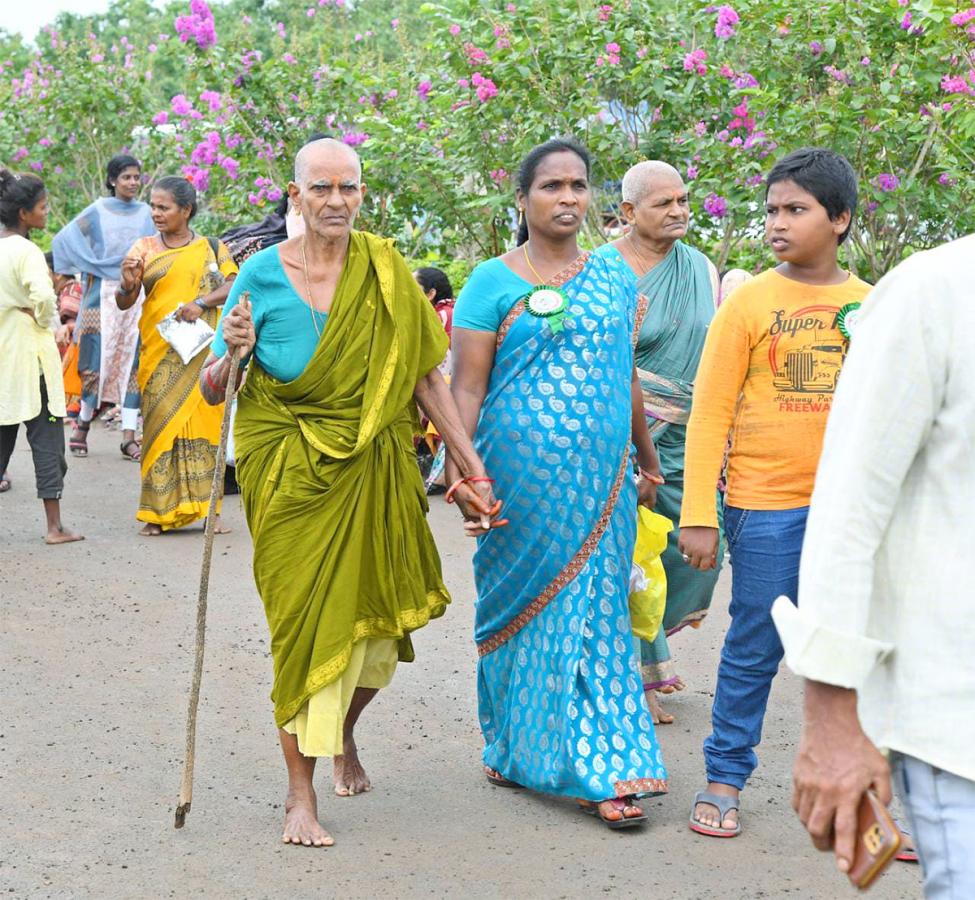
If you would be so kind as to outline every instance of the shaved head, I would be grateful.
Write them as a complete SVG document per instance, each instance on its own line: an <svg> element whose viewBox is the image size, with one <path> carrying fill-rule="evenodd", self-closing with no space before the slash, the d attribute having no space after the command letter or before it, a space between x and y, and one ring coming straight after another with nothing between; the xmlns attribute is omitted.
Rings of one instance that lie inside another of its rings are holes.
<svg viewBox="0 0 975 900"><path fill-rule="evenodd" d="M359 156L353 148L342 142L331 138L323 138L304 145L297 153L294 164L294 182L299 185L305 184L311 167L327 166L331 163L338 162L346 165L351 164L355 169L357 179L361 179L361 162Z"/></svg>
<svg viewBox="0 0 975 900"><path fill-rule="evenodd" d="M657 160L639 162L629 169L623 177L621 190L623 202L628 202L636 206L656 189L683 187L683 179L677 170L670 164Z"/></svg>

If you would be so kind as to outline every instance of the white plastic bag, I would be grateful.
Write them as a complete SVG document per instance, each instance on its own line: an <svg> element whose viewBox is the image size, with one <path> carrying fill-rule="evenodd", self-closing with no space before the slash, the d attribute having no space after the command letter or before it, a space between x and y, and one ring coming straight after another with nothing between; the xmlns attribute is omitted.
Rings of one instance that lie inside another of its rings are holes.
<svg viewBox="0 0 975 900"><path fill-rule="evenodd" d="M179 355L184 365L188 365L193 358L202 350L209 346L215 336L215 331L201 317L192 322L177 319L175 311L166 317L157 325L157 329L162 337Z"/></svg>

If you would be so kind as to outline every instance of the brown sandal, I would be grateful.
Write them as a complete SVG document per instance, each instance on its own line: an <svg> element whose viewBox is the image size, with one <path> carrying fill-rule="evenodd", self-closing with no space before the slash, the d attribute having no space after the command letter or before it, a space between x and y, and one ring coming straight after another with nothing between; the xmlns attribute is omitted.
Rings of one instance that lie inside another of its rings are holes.
<svg viewBox="0 0 975 900"><path fill-rule="evenodd" d="M626 817L625 810L630 808L639 809L630 802L632 798L626 798L617 798L596 802L581 799L577 801L581 810L590 815L597 816L604 825L613 830L623 829L642 825L648 821L647 815L641 811L641 816ZM610 802L622 817L617 820L606 818L600 808L604 802Z"/></svg>
<svg viewBox="0 0 975 900"><path fill-rule="evenodd" d="M88 433L91 426L90 422L84 422L79 419L74 422L72 432L69 441L69 449L72 455L79 457L87 457L88 453L87 440Z"/></svg>
<svg viewBox="0 0 975 900"><path fill-rule="evenodd" d="M139 442L133 438L128 441L124 441L120 446L120 451L123 457L128 460L137 462L141 460L141 446ZM134 446L134 450L130 449Z"/></svg>

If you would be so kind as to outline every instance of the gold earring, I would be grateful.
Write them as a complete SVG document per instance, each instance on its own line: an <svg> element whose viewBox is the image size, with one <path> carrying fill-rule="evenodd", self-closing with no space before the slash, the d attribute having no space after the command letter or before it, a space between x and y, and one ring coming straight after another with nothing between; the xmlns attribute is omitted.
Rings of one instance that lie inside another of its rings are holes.
<svg viewBox="0 0 975 900"><path fill-rule="evenodd" d="M293 204L292 209L292 211L295 216L299 216L301 215L301 211L299 206L294 206Z"/></svg>
<svg viewBox="0 0 975 900"><path fill-rule="evenodd" d="M520 228L523 223L524 219L524 208L519 207L518 214L518 227Z"/></svg>

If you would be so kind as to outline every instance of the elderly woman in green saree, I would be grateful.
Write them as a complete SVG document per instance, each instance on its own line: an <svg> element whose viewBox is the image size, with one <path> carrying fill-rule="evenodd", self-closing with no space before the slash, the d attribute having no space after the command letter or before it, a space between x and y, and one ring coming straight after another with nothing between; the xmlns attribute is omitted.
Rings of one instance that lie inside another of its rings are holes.
<svg viewBox="0 0 975 900"><path fill-rule="evenodd" d="M649 429L656 447L665 484L658 488L656 510L677 525L683 493L684 449L694 381L707 330L716 310L718 291L717 270L703 254L683 242L689 223L688 191L676 169L661 161L639 162L625 174L622 184L622 213L629 228L627 234L596 252L623 259L636 274L638 290L650 301L636 344L636 362ZM721 547L714 570L699 571L688 566L677 547L678 529L674 527L662 558L667 578L667 596L664 620L654 643L641 641L641 672L654 723L672 724L674 717L664 711L655 695L683 689L668 646L668 637L687 626L699 627L709 608L721 566Z"/></svg>
<svg viewBox="0 0 975 900"><path fill-rule="evenodd" d="M274 713L289 778L283 841L311 847L334 843L320 823L312 780L317 756L333 756L334 794L346 797L372 788L358 757L353 728L365 707L391 680L397 661L413 661L410 633L443 614L450 599L443 582L439 557L425 518L428 508L413 445L418 402L440 431L463 477L453 493L473 536L489 529L500 507L437 367L447 351L447 335L392 241L351 229L365 192L358 155L343 143L324 138L304 146L296 158L294 182L288 185L293 207L304 219L306 233L256 253L245 262L226 305L222 327L200 379L209 403L221 401L229 378L229 350L240 352L249 371L238 401L235 429L237 478L254 548L253 569L271 632Z"/></svg>

